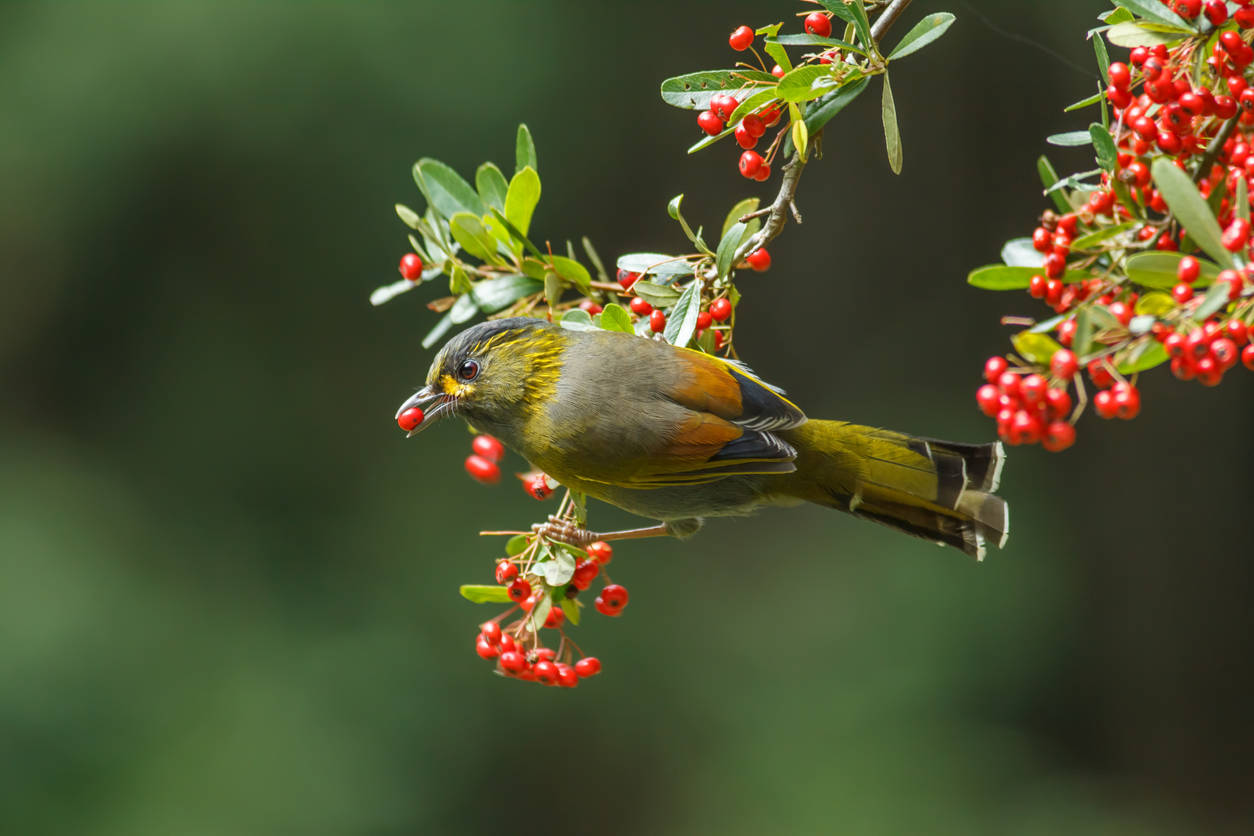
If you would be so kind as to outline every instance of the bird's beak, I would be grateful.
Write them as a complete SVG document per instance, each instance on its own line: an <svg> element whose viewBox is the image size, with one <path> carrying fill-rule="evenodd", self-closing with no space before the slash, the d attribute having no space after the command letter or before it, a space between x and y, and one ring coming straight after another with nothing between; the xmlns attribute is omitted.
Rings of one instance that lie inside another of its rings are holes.
<svg viewBox="0 0 1254 836"><path fill-rule="evenodd" d="M407 437L413 436L441 418L445 414L451 410L452 404L452 398L439 391L432 386L427 386L418 391L401 405L396 414L398 420L403 412L415 406L424 410L424 417L422 423L407 433Z"/></svg>

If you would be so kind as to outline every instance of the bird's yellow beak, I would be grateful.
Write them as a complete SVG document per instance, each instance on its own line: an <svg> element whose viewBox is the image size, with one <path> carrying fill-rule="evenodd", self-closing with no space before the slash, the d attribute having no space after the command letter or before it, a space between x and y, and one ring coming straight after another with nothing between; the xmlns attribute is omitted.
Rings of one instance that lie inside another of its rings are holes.
<svg viewBox="0 0 1254 836"><path fill-rule="evenodd" d="M423 410L424 415L422 422L407 433L407 437L411 437L438 420L452 409L453 398L432 386L427 386L418 391L401 405L396 414L397 421L405 411L416 407Z"/></svg>

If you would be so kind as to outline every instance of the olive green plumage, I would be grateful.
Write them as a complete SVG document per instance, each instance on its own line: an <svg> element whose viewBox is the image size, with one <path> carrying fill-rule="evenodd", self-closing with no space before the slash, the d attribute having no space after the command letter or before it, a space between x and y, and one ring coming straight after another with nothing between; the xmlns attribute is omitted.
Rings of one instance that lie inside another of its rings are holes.
<svg viewBox="0 0 1254 836"><path fill-rule="evenodd" d="M482 323L453 338L439 353L428 374L427 387L406 403L433 402L423 427L446 414L460 415L481 431L491 433L562 484L642 516L667 522L669 532L682 536L694 532L705 517L745 514L764 506L810 502L831 507L982 557L986 541L1001 547L1008 533L1007 504L995 495L1003 459L1001 444L970 445L944 442L835 421L810 420L777 389L740 364L636 336L599 330L573 331L537 319L517 318Z"/></svg>

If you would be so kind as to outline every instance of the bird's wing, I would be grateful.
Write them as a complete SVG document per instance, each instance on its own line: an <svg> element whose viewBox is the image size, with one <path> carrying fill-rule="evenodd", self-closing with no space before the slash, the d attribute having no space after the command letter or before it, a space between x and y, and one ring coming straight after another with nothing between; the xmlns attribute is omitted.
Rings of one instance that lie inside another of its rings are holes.
<svg viewBox="0 0 1254 836"><path fill-rule="evenodd" d="M706 483L730 476L793 472L796 451L771 431L804 424L806 415L782 395L782 391L761 381L745 366L691 350L676 351L676 373L669 375L660 395L685 410L685 416L662 449L655 450L628 479L630 486L646 488Z"/></svg>

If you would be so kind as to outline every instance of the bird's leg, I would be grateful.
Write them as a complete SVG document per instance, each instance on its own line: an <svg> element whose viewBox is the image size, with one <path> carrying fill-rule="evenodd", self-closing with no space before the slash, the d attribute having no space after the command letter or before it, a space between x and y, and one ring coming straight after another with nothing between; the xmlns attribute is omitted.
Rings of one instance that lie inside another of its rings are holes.
<svg viewBox="0 0 1254 836"><path fill-rule="evenodd" d="M611 532L599 533L580 527L570 520L551 515L546 523L532 525L533 530L545 538L562 542L581 548L585 548L594 541L603 541L644 538L662 536L674 536L675 532L665 523L648 527Z"/></svg>

